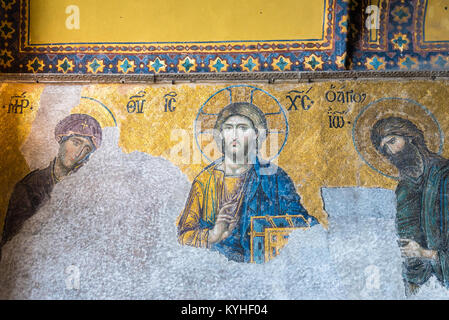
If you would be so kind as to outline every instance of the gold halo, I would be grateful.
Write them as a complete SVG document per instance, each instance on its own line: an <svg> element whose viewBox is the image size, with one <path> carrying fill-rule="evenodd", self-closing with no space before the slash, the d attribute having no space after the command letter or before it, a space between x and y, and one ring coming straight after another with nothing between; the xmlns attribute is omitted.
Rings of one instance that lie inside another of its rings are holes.
<svg viewBox="0 0 449 320"><path fill-rule="evenodd" d="M71 113L80 113L89 115L96 119L100 123L101 128L110 127L116 127L117 125L115 117L111 110L105 105L101 102L93 98L87 97L81 97L80 104L70 110Z"/></svg>
<svg viewBox="0 0 449 320"><path fill-rule="evenodd" d="M383 98L373 102L362 109L355 121L353 128L353 143L360 157L374 170L386 176L394 179L398 178L398 169L388 161L373 145L370 138L371 130L376 122L382 119L390 117L400 117L409 120L417 126L423 132L426 144L429 150L436 153L441 153L443 145L444 136L437 121L431 112L425 107L414 100L401 98Z"/></svg>

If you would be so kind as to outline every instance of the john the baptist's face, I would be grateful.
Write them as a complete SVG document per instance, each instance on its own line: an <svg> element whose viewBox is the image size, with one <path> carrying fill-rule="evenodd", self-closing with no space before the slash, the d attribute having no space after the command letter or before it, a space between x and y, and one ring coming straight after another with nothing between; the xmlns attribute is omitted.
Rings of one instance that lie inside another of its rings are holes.
<svg viewBox="0 0 449 320"><path fill-rule="evenodd" d="M392 164L396 166L400 171L406 170L415 174L422 172L422 158L416 146L412 143L409 138L397 135L389 135L382 138L380 145L382 152Z"/></svg>
<svg viewBox="0 0 449 320"><path fill-rule="evenodd" d="M221 128L221 133L223 141L223 151L226 157L231 157L238 161L244 161L248 158L248 154L256 150L257 134L251 121L251 120L246 117L238 115L235 115L228 118L223 124Z"/></svg>
<svg viewBox="0 0 449 320"><path fill-rule="evenodd" d="M58 155L60 162L66 169L71 170L84 159L86 158L86 156L94 150L94 148L90 139L86 137L74 135L65 140L61 142Z"/></svg>
<svg viewBox="0 0 449 320"><path fill-rule="evenodd" d="M381 140L380 147L383 151L385 155L386 154L394 155L403 150L406 144L407 143L405 138L401 136L395 135L388 135Z"/></svg>

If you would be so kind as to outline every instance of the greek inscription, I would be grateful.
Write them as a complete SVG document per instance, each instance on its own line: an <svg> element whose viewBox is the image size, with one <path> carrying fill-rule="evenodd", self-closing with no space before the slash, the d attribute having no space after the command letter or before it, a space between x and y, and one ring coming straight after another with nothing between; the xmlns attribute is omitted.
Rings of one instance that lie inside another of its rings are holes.
<svg viewBox="0 0 449 320"><path fill-rule="evenodd" d="M165 103L164 112L174 112L176 108L173 104L176 102L176 98L177 94L176 92L171 92L169 93L164 95Z"/></svg>
<svg viewBox="0 0 449 320"><path fill-rule="evenodd" d="M310 87L307 91L292 90L287 93L286 98L290 101L290 105L287 110L290 111L294 110L298 110L298 106L297 103L299 103L301 108L306 111L310 109L313 106L314 102L308 95L308 94L312 89L314 87Z"/></svg>
<svg viewBox="0 0 449 320"><path fill-rule="evenodd" d="M139 91L136 95L130 97L126 107L128 113L144 113L143 108L144 110L144 104L147 100L143 99L147 92L143 91Z"/></svg>
<svg viewBox="0 0 449 320"><path fill-rule="evenodd" d="M3 107L5 110L7 106L8 108L7 114L8 113L19 114L23 114L24 110L25 109L29 108L30 111L34 108L28 106L30 106L30 102L28 98L26 96L26 92L24 92L20 95L15 95L11 97L8 106L4 105Z"/></svg>
<svg viewBox="0 0 449 320"><path fill-rule="evenodd" d="M329 90L325 92L325 99L329 102L336 102L344 104L347 103L362 103L366 100L367 96L366 93L362 93L354 92L354 90L346 90L345 92L345 86L336 91L336 87L332 84Z"/></svg>
<svg viewBox="0 0 449 320"><path fill-rule="evenodd" d="M347 111L335 111L330 107L329 106L328 113L329 128L334 128L336 129L343 128L347 122L349 124L351 123L345 121L345 116L347 113Z"/></svg>

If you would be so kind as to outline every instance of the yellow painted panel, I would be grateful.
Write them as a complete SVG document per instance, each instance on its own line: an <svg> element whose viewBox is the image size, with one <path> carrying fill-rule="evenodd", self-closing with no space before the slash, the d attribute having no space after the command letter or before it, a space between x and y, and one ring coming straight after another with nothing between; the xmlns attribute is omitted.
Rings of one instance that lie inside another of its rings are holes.
<svg viewBox="0 0 449 320"><path fill-rule="evenodd" d="M323 29L325 0L286 0L280 1L242 0L192 0L188 1L172 0L128 0L30 0L30 44L64 43L141 42L185 42L216 41L273 40L322 39ZM66 8L72 5L79 7L79 29L67 29L66 20L74 11L66 12Z"/></svg>
<svg viewBox="0 0 449 320"><path fill-rule="evenodd" d="M424 41L449 41L449 0L428 0L427 5L427 9L425 18Z"/></svg>

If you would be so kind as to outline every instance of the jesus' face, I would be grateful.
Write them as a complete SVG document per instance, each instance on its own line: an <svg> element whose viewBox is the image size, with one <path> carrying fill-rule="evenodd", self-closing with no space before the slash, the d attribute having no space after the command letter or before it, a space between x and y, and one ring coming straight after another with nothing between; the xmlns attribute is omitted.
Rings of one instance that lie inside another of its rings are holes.
<svg viewBox="0 0 449 320"><path fill-rule="evenodd" d="M251 120L246 117L238 115L235 115L228 118L223 124L221 128L221 134L223 141L223 151L226 158L231 159L234 163L243 164L247 164L250 158L249 155L254 154L256 150L257 140L257 133Z"/></svg>

